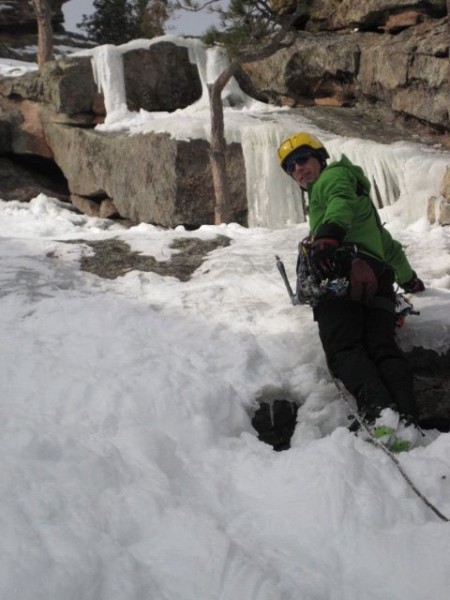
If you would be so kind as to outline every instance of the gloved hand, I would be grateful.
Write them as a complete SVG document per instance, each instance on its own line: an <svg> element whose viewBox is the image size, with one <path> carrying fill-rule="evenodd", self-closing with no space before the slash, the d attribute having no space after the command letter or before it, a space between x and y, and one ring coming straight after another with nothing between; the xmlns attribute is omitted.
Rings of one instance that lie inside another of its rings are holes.
<svg viewBox="0 0 450 600"><path fill-rule="evenodd" d="M353 301L368 303L376 294L378 287L378 281L374 271L369 263L361 258L357 257L352 260L350 271L350 296Z"/></svg>
<svg viewBox="0 0 450 600"><path fill-rule="evenodd" d="M336 251L340 244L340 242L333 238L320 238L313 241L311 245L310 256L310 265L312 273L318 280L333 279L336 277L336 263L335 259Z"/></svg>
<svg viewBox="0 0 450 600"><path fill-rule="evenodd" d="M404 291L408 293L414 293L421 292L425 290L425 286L423 282L417 275L413 270L413 275L411 279L406 283L400 284Z"/></svg>

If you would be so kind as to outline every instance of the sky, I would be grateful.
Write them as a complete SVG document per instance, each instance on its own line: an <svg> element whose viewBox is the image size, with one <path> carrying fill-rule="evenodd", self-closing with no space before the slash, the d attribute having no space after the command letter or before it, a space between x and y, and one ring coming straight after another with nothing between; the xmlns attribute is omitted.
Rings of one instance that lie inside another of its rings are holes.
<svg viewBox="0 0 450 600"><path fill-rule="evenodd" d="M178 11L167 23L167 32L176 35L200 35L204 33L206 29L214 23L214 16L205 11L201 13L193 14L186 11ZM83 13L88 15L94 10L93 5L93 0L71 0L63 5L63 12L65 20L64 26L67 31L75 31L80 32L76 25L81 22Z"/></svg>
<svg viewBox="0 0 450 600"><path fill-rule="evenodd" d="M348 432L348 410L330 378L309 306L291 306L273 256L281 256L292 282L298 241L308 233L307 222L287 223L276 226L205 225L194 231L160 228L143 223L127 229L114 222L78 214L66 204L41 194L29 203L0 202L0 378L1 385L0 454L3 462L0 483L0 589L5 600L426 600L447 600L450 586L450 529L408 486L391 460L377 447ZM386 153L395 164L401 196L379 213L389 230L405 247L411 263L426 284L426 292L411 297L420 315L409 317L396 336L403 350L421 346L445 353L450 347L450 231L425 219L428 196L439 184L450 155L416 144L377 145L367 140L343 138L316 129L336 157L343 148L389 181L394 174L381 159ZM175 252L172 241L185 238L211 239L221 234L230 238L230 245L211 252L189 281L135 270L113 280L80 270L80 260L94 251L82 241L122 240L133 250L167 262ZM412 450L396 457L418 489L450 519L450 434L430 429ZM181 136L208 135L203 103L169 115L130 114L121 109L121 84L104 92L112 112L100 132L175 128ZM290 449L279 453L258 439L251 420L261 398L270 403L282 396L300 406ZM229 137L253 123L262 144L277 128L281 136L294 122L287 112L270 112L243 96L241 106L225 109ZM113 68L118 55L101 52L95 59L99 79ZM265 199L250 197L255 222L261 217ZM278 188L278 204L292 193L286 176ZM274 221L287 217L279 205L273 212ZM259 180L267 177L266 164L259 163ZM246 184L261 195L253 175Z"/></svg>

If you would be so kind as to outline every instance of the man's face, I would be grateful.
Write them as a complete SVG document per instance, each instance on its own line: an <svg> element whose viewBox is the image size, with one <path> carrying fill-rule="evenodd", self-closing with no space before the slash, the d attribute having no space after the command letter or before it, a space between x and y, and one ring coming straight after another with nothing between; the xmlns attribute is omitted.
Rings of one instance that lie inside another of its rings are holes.
<svg viewBox="0 0 450 600"><path fill-rule="evenodd" d="M293 178L301 187L306 189L310 183L314 183L318 178L320 174L321 170L321 166L319 160L311 155L306 161L299 161L295 163L295 167L291 174Z"/></svg>

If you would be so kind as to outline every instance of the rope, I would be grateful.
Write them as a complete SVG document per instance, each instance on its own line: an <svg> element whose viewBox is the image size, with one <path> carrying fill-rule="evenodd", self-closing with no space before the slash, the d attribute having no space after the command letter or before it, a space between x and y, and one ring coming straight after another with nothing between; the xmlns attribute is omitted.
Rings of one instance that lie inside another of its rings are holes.
<svg viewBox="0 0 450 600"><path fill-rule="evenodd" d="M363 429L367 432L370 437L372 442L386 454L395 465L403 478L416 495L420 498L425 505L432 510L434 514L438 516L443 522L449 522L449 519L434 506L418 489L404 470L396 456L374 436L364 419L354 411L350 399L352 397L350 393L339 379L333 377L333 380L343 399L349 407L352 414Z"/></svg>

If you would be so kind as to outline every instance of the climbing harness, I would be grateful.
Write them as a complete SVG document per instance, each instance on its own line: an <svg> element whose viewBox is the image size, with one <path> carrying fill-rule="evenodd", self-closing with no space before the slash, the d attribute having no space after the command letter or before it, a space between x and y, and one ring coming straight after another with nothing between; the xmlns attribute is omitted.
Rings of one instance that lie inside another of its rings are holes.
<svg viewBox="0 0 450 600"><path fill-rule="evenodd" d="M332 280L326 279L318 283L311 273L309 262L309 242L303 240L299 245L299 253L297 263L297 274L296 291L294 292L287 276L284 264L278 255L275 256L277 268L285 284L288 294L293 305L302 305L306 304L314 307L321 301L328 298L342 297L348 294L349 286L349 280L345 277L338 277ZM418 315L421 313L415 310L411 301L397 289L395 292L395 303L396 327L402 327L407 316L412 315Z"/></svg>

